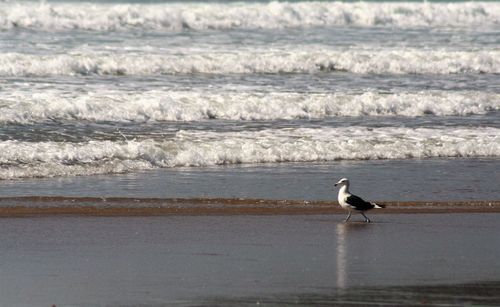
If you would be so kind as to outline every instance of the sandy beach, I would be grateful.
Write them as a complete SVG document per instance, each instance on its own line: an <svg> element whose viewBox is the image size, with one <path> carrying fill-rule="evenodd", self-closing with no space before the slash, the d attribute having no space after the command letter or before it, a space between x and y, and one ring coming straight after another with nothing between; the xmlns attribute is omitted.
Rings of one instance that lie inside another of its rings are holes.
<svg viewBox="0 0 500 307"><path fill-rule="evenodd" d="M268 306L355 305L413 305L462 304L496 305L500 303L499 262L499 213L411 214L392 213L371 215L373 222L369 224L360 222L343 223L344 214L326 214L220 215L115 216L111 217L46 215L33 217L0 219L0 274L0 306L167 306L245 306L259 304Z"/></svg>
<svg viewBox="0 0 500 307"><path fill-rule="evenodd" d="M345 212L336 201L309 201L287 200L252 199L195 198L191 199L126 198L56 197L13 197L11 198L0 198L0 217L19 217L42 216L70 215L79 216L152 216L175 215L285 215L296 214L300 215L325 214L340 214ZM500 201L417 201L411 202L377 201L376 203L386 205L384 210L370 210L371 214L442 213L500 213Z"/></svg>
<svg viewBox="0 0 500 307"><path fill-rule="evenodd" d="M470 304L494 306L500 304L499 228L500 204L496 180L483 180L483 174L497 165L496 159L476 160L369 161L350 163L262 165L156 171L126 175L33 179L0 182L0 306L194 306L246 306L259 304L268 306L371 305L457 305ZM335 201L336 193L332 188L332 176L339 177L348 173L360 195L388 207L367 212L373 223L368 224L358 215L353 215L350 223L343 223L346 214Z"/></svg>

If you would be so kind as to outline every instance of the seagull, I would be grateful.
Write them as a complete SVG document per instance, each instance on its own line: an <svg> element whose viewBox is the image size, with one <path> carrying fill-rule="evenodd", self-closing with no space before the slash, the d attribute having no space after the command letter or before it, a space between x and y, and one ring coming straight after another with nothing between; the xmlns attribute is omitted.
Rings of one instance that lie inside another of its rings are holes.
<svg viewBox="0 0 500 307"><path fill-rule="evenodd" d="M340 186L338 197L338 201L341 207L349 211L348 215L344 222L346 222L350 219L352 211L359 212L365 218L365 222L370 223L370 219L363 212L375 208L379 209L386 207L383 205L379 205L375 203L371 202L367 202L358 196L354 195L349 192L349 181L347 178L343 178L333 185L335 186Z"/></svg>

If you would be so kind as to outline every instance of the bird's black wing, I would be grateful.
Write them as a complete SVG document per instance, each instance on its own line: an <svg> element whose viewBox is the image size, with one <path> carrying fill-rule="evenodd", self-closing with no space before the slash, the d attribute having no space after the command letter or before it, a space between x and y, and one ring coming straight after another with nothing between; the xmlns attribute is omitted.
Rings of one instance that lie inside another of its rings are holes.
<svg viewBox="0 0 500 307"><path fill-rule="evenodd" d="M355 208L355 210L360 210L362 211L372 209L375 207L370 203L365 201L361 198L355 195L352 195L346 198L346 203L347 203Z"/></svg>

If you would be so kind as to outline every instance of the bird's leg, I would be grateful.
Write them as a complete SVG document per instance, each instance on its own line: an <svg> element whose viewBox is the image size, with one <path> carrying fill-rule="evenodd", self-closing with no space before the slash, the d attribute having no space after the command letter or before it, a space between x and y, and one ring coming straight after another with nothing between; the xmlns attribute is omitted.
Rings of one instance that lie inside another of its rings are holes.
<svg viewBox="0 0 500 307"><path fill-rule="evenodd" d="M363 216L365 218L365 222L370 223L371 222L369 218L362 212L360 212Z"/></svg>
<svg viewBox="0 0 500 307"><path fill-rule="evenodd" d="M349 211L348 215L344 222L348 222L349 218L350 220L351 215L351 211Z"/></svg>

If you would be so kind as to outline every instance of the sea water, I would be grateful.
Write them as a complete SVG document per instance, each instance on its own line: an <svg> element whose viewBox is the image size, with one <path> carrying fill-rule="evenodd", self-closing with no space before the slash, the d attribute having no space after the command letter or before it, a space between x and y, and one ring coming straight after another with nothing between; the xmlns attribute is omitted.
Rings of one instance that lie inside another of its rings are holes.
<svg viewBox="0 0 500 307"><path fill-rule="evenodd" d="M124 173L132 174L149 170L210 167L220 165L278 165L284 162L298 162L302 165L348 161L410 161L440 157L458 161L488 158L494 174L500 155L500 2L445 2L215 1L63 1L0 1L0 179L56 178Z"/></svg>

